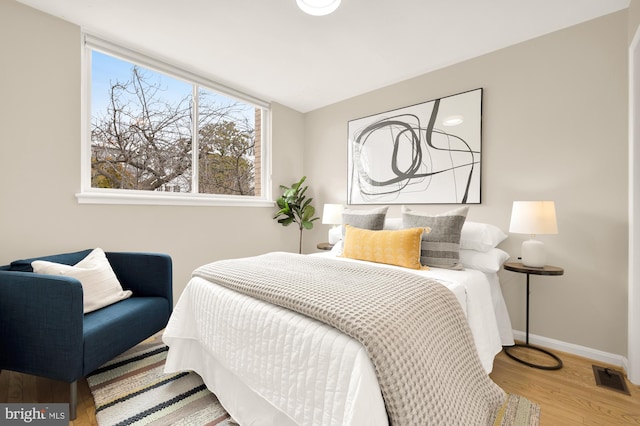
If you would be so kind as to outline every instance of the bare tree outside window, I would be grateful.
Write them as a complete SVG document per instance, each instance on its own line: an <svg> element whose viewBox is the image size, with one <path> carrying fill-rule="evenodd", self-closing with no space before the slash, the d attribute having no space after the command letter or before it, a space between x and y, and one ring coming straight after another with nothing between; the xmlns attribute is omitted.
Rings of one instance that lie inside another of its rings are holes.
<svg viewBox="0 0 640 426"><path fill-rule="evenodd" d="M199 94L200 103L199 138L199 193L209 193L239 195L255 195L255 154L256 144L255 117L254 110L247 110L242 103L221 107L210 94L201 90ZM236 119L230 120L228 116L241 117Z"/></svg>
<svg viewBox="0 0 640 426"><path fill-rule="evenodd" d="M121 73L113 78L107 72L92 72L92 83L102 77L102 82L93 86L106 88L106 93L101 95L102 103L92 109L91 130L91 185L95 188L129 189L151 191L193 192L196 187L201 194L255 195L256 179L256 151L260 146L260 136L256 129L257 108L197 86L197 99L193 97L193 85L101 53L92 52L130 65L130 73L125 79ZM197 149L198 173L194 174L192 159L193 149ZM193 135L193 115L197 109L197 134ZM94 87L92 95L96 95Z"/></svg>

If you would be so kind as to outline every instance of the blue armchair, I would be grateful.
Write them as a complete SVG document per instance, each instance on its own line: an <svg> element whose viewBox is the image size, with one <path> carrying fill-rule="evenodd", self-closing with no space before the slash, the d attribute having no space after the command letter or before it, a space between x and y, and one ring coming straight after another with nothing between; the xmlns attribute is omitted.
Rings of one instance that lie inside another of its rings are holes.
<svg viewBox="0 0 640 426"><path fill-rule="evenodd" d="M35 274L31 267L32 260L47 260L52 262L74 265L89 254L91 250L22 260L0 267L0 371L4 369L45 377L70 383L70 416L72 420L76 418L77 394L77 381L108 361L164 328L172 311L172 262L170 257L163 254L106 252L107 258L123 288L132 291L132 297L83 315L83 291L79 281L71 277Z"/></svg>

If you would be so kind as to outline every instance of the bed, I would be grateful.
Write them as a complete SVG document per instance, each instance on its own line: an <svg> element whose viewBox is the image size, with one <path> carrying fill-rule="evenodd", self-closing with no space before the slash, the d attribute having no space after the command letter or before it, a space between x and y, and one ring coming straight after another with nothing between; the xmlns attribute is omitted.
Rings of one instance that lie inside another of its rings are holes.
<svg viewBox="0 0 640 426"><path fill-rule="evenodd" d="M195 273L179 300L162 338L170 348L165 367L166 372L189 370L197 372L235 420L244 425L389 425L388 400L369 352L361 342L318 320L283 307L236 291L218 283L206 275ZM485 263L477 269L452 270L439 268L411 271L410 274L436 281L456 302L470 331L483 377L491 371L494 357L504 345L513 344L509 320L496 273ZM306 256L314 263L348 264L373 270L404 270L397 273L406 274L405 268L345 258L340 255L340 249ZM254 264L256 258L242 259L244 266ZM296 258L290 258L289 263L298 263ZM478 262L469 257L467 263ZM484 380L474 376L471 380ZM501 255L496 262L503 262Z"/></svg>

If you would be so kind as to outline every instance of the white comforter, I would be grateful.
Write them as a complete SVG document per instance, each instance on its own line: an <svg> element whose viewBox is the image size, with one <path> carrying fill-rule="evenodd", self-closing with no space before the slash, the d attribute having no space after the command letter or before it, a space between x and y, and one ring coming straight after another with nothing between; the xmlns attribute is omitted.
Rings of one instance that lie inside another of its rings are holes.
<svg viewBox="0 0 640 426"><path fill-rule="evenodd" d="M239 294L200 278L193 277L178 301L163 337L170 348L165 368L166 372L195 370L235 419L243 425L388 425L384 404L373 367L364 346L329 326L279 307ZM467 316L482 363L487 373L491 371L494 357L501 349L502 344L499 324L494 307L496 299L490 280L481 272L472 270L460 271L433 269L417 272L438 279L456 295Z"/></svg>

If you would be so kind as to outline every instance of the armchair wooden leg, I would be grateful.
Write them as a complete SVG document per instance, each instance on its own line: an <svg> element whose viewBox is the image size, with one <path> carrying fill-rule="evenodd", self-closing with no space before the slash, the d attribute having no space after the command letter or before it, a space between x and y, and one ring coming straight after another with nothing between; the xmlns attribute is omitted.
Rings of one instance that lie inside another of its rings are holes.
<svg viewBox="0 0 640 426"><path fill-rule="evenodd" d="M70 420L72 421L76 419L77 415L77 381L75 381L70 384L70 395L69 412Z"/></svg>

